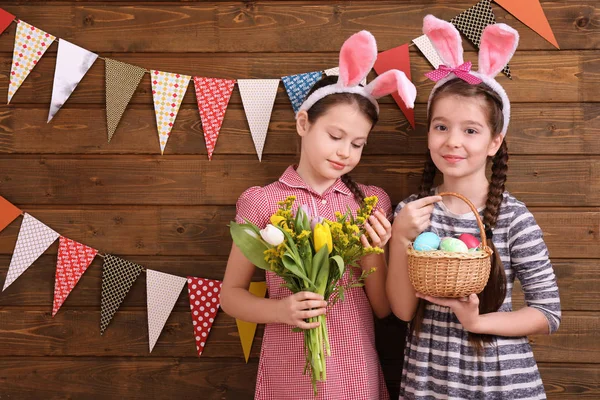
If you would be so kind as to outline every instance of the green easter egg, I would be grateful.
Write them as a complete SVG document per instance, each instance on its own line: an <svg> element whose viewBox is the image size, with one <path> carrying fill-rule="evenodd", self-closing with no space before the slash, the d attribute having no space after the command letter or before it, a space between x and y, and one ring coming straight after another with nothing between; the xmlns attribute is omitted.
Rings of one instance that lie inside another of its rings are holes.
<svg viewBox="0 0 600 400"><path fill-rule="evenodd" d="M445 238L441 240L440 249L448 252L456 252L467 253L469 250L466 244L460 240L455 238Z"/></svg>

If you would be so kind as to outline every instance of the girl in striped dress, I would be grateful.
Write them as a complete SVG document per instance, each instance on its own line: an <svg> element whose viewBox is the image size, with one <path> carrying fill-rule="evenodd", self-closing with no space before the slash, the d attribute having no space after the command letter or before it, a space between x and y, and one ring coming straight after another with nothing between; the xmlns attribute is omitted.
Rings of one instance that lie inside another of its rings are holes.
<svg viewBox="0 0 600 400"><path fill-rule="evenodd" d="M360 261L365 270L376 266L377 271L367 277L364 288L355 287L346 291L345 300L328 307L322 296L309 292L292 293L283 286L284 281L272 272L266 272L269 299L261 299L249 293L248 288L255 268L233 244L227 266L221 293L221 305L224 311L238 319L265 324L254 399L263 400L318 400L380 400L389 398L375 347L373 313L381 319L391 312L385 293L386 260L384 255L368 255ZM361 185L352 181L348 174L358 163L370 132L378 118L377 97L397 91L411 109L417 92L401 71L393 70L381 75L364 88L359 84L372 67L377 54L374 38L364 30L345 41L340 54L340 77L322 79L312 88L296 116L297 131L302 139L300 160L297 166L290 166L277 181L263 187L252 187L245 191L238 200L236 221L242 223L245 218L263 229L269 222L269 218L278 208L277 202L296 195L295 207L305 205L312 215L334 220L336 211L344 212L348 209L355 213L364 197L375 195L379 198L378 209L365 226L369 237L361 237L364 246L385 246L391 234L391 225L387 217L391 215L391 203L386 193L378 187ZM326 313L332 355L326 358L327 380L317 383L318 396L314 395L310 377L304 374L305 359L303 333L291 331L294 326L304 329L315 328L319 323L307 323L306 319ZM358 273L348 269L341 283L347 283L351 273Z"/></svg>
<svg viewBox="0 0 600 400"><path fill-rule="evenodd" d="M463 63L460 35L450 23L428 16L424 20L424 30L446 65L427 75L436 82L428 106L428 159L425 166L420 193L410 196L398 205L392 233L388 279L386 287L392 310L399 318L409 322L400 391L402 399L545 399L546 394L526 335L553 333L559 326L561 315L558 288L541 230L526 206L505 190L508 156L505 136L510 114L510 104L504 90L493 78L506 64L514 52L518 39L516 31L503 24L489 25L483 33L479 55L479 72L470 72L470 63ZM416 293L408 279L406 247L422 231L433 231L441 236L457 237L461 233L479 234L475 218L468 206L458 199L438 196L442 192L460 192L478 208L485 226L489 245L494 251L490 278L483 292L463 299L434 298ZM525 295L526 307L513 312L511 301L514 279L519 279ZM442 175L442 184L435 189L433 182L437 171ZM491 158L491 181L486 178L486 166Z"/></svg>

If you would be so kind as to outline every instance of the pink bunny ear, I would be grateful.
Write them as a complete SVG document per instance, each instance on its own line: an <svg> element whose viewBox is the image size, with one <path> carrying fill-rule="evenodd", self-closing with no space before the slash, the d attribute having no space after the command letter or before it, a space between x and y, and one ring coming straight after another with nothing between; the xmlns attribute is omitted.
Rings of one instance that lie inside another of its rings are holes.
<svg viewBox="0 0 600 400"><path fill-rule="evenodd" d="M364 30L353 35L345 41L340 51L339 68L339 78L338 82L344 86L356 86L366 77L372 68L377 57L377 48L375 39L372 34Z"/></svg>
<svg viewBox="0 0 600 400"><path fill-rule="evenodd" d="M412 82L408 79L404 73L398 70L388 70L369 83L365 89L369 93L375 98L379 98L386 95L396 92L398 92L403 101L408 108L414 108L414 103L417 93L416 88Z"/></svg>
<svg viewBox="0 0 600 400"><path fill-rule="evenodd" d="M451 23L437 18L432 15L428 15L424 18L423 25L423 32L430 40L445 65L455 68L463 63L463 53L462 40L458 31Z"/></svg>
<svg viewBox="0 0 600 400"><path fill-rule="evenodd" d="M513 56L516 50L519 40L519 36L518 32L506 24L501 23L489 25L485 28L482 34L479 51L479 73L493 78L500 72Z"/></svg>

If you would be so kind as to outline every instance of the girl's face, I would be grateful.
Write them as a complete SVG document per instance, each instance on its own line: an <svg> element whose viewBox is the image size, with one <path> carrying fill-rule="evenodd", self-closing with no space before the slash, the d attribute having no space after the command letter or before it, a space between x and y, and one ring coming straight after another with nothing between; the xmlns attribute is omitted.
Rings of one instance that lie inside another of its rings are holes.
<svg viewBox="0 0 600 400"><path fill-rule="evenodd" d="M302 139L302 153L301 158L305 158L313 170L324 178L330 180L334 180L351 171L359 162L370 131L372 127L371 122L355 104L339 104L331 107L311 124L308 120L306 112L302 111L298 114L297 123L297 130Z"/></svg>
<svg viewBox="0 0 600 400"><path fill-rule="evenodd" d="M482 98L465 97L456 95L448 95L437 99L432 113L432 117L428 135L428 146L432 159L437 167L443 174L445 178L465 178L480 174L485 173L487 158L495 155L501 144L503 139L500 134L493 137L485 110L486 104Z"/></svg>

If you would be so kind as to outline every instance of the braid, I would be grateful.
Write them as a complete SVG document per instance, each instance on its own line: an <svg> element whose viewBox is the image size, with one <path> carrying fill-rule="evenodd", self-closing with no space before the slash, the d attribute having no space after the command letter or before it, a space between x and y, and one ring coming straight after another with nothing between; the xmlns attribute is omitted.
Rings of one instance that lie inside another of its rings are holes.
<svg viewBox="0 0 600 400"><path fill-rule="evenodd" d="M506 143L504 140L492 160L492 174L489 186L488 196L484 213L484 224L488 230L495 227L497 220L500 206L505 188L505 184L507 177L507 172L508 152Z"/></svg>
<svg viewBox="0 0 600 400"><path fill-rule="evenodd" d="M364 200L365 196L363 192L358 185L348 174L345 174L341 176L341 178L342 182L350 189L353 194L356 201L360 204L362 204L363 200Z"/></svg>
<svg viewBox="0 0 600 400"><path fill-rule="evenodd" d="M432 159L430 151L427 151L426 155L426 159L423 172L421 184L419 188L419 198L421 198L429 196L430 191L434 183L434 180L437 172L437 168Z"/></svg>

